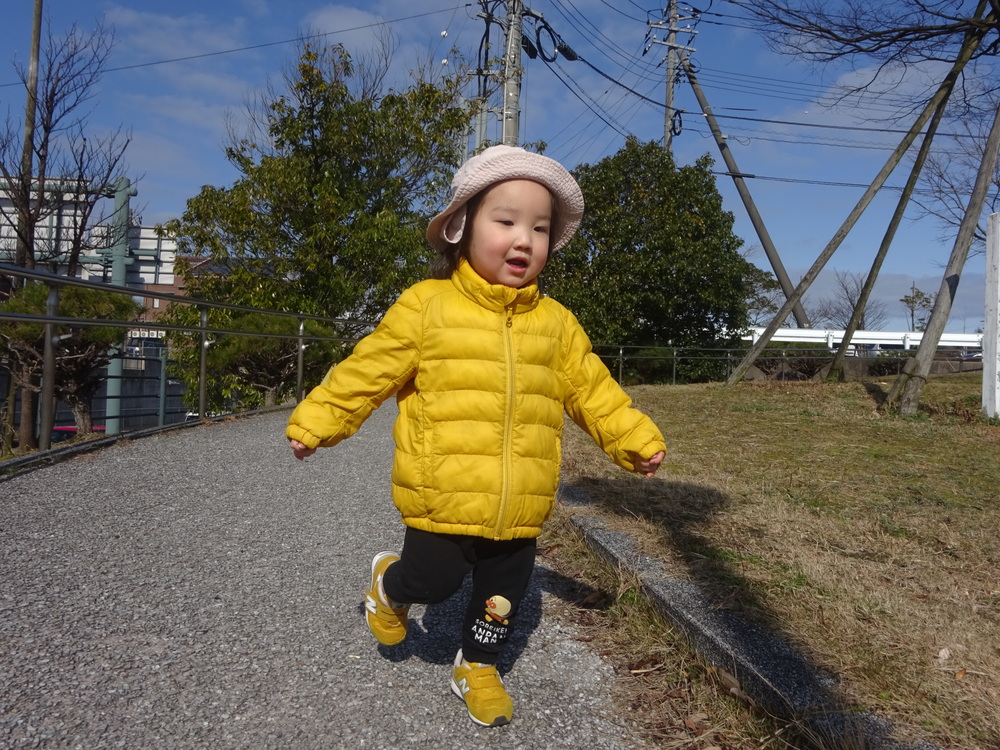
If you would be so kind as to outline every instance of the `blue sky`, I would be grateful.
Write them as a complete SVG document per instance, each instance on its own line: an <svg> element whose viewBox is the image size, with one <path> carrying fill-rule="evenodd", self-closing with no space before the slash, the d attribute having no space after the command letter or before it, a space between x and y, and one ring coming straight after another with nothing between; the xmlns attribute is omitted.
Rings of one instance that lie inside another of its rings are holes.
<svg viewBox="0 0 1000 750"><path fill-rule="evenodd" d="M147 225L178 216L203 184L229 185L237 176L222 154L228 116L238 123L246 99L281 79L282 70L295 60L298 37L315 33L358 56L369 51L382 21L396 37L391 80L404 87L412 69L446 70L465 59L472 64L484 29L479 3L450 0L371 1L330 4L292 0L147 1L140 3L44 0L45 17L54 34L64 33L74 22L89 31L99 17L115 28L116 46L89 116L94 129L124 126L133 132L126 160L139 192L134 201ZM907 126L867 120L922 81L904 78L882 102L848 103L834 110L820 106L835 84L862 78L866 71L818 70L807 62L771 52L733 6L719 0L705 4L696 35L678 37L692 48L700 79L742 172L759 175L747 183L793 283L809 268L860 197L862 188L817 183L869 184L900 136L872 131L808 127L818 125L887 129ZM630 133L645 141L663 139L666 47L647 42L648 22L663 19L656 6L637 0L535 0L527 5L582 59L573 63L561 57L551 64L525 58L521 110L521 141L547 141L547 153L571 168L615 153ZM912 286L936 293L954 232L912 211L903 223L881 273L875 295L885 303L890 318L887 329L906 330L900 299ZM806 299L807 304L830 292L833 272L867 273L896 201L896 193L887 193L877 199L834 256ZM28 60L32 2L6 3L0 37L0 108L18 121L24 99L10 60ZM679 83L674 104L682 110L682 132L672 140L676 160L686 165L709 153L720 172L725 168L687 82ZM968 262L947 330L972 332L983 324L983 259L981 254ZM718 186L748 248L759 245L738 194L727 176L718 176ZM759 249L749 257L762 268L770 267ZM903 166L889 180L890 186L903 184ZM499 140L499 126L492 121L488 137ZM526 33L534 40L534 23L525 23Z"/></svg>

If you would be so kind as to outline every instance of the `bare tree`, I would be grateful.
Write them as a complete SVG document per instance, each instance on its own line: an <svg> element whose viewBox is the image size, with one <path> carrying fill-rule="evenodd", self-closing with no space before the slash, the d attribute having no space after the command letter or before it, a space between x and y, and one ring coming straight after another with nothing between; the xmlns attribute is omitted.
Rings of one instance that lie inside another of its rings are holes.
<svg viewBox="0 0 1000 750"><path fill-rule="evenodd" d="M941 0L932 4L919 0L899 0L890 4L872 4L862 0L847 0L834 4L810 0L732 0L750 14L771 44L780 51L807 57L821 64L840 60L875 65L875 72L868 82L853 89L853 94L868 89L883 71L924 63L949 63L951 67L929 98L913 97L910 112L920 112L909 131L844 224L800 283L799 288L728 380L731 384L741 377L787 315L789 306L806 290L898 162L901 152L908 150L924 126L928 126L905 189L886 232L858 304L865 305L906 204L928 156L935 131L946 108L974 107L975 99L996 90L998 80L991 69L993 60L1000 51L1000 0ZM935 351L944 325L933 325L935 315L947 317L968 249L955 246L937 301L920 348ZM965 230L970 213L980 214L986 196L978 186L970 195L959 239L971 244L972 232ZM926 372L907 372L900 381L916 376L901 407L904 413L914 409ZM984 150L992 174L993 162L988 145ZM846 330L856 329L858 310ZM923 366L930 359L919 356L913 360ZM976 83L966 89L964 84L971 79ZM909 116L907 111L900 111L899 118ZM842 360L837 357L831 373Z"/></svg>
<svg viewBox="0 0 1000 750"><path fill-rule="evenodd" d="M25 128L10 115L0 130L0 195L11 205L11 211L0 211L0 220L11 229L16 243L15 263L30 270L43 265L50 271L76 275L83 255L96 247L93 225L107 217L99 215L99 207L110 194L115 176L121 173L130 136L121 130L107 134L88 134L89 105L109 59L114 42L112 31L100 24L88 34L75 26L59 37L48 29L36 65L14 64L31 106L25 108L32 121ZM22 448L37 446L34 429L40 378L32 362L15 360L11 372L21 387L21 417L18 439ZM10 282L7 293L16 292L16 285Z"/></svg>
<svg viewBox="0 0 1000 750"><path fill-rule="evenodd" d="M953 247L919 347L915 357L907 361L902 374L896 381L886 399L888 404L899 403L900 414L909 415L916 413L919 403L919 396L928 377L937 346L948 319L957 288L961 270L966 260L989 187L990 177L995 169L1000 151L1000 106L998 106L984 149L986 156L977 174L965 214L959 226Z"/></svg>
<svg viewBox="0 0 1000 750"><path fill-rule="evenodd" d="M929 62L952 62L964 36L971 32L984 39L971 60L995 56L1000 50L1000 38L987 39L990 31L995 32L1000 5L996 0L985 0L979 3L962 0L941 0L929 3L924 0L899 0L889 3L872 3L867 0L842 0L834 4L820 0L730 0L749 13L774 49L785 54L803 55L821 64L845 58L873 60L883 65ZM984 18L986 8L992 12Z"/></svg>
<svg viewBox="0 0 1000 750"><path fill-rule="evenodd" d="M75 275L89 227L94 223L97 205L107 193L115 175L122 170L124 154L130 138L120 130L109 135L86 136L88 107L110 56L114 38L110 30L100 25L88 35L74 25L63 37L47 33L39 64L37 91L30 92L30 71L16 62L15 69L35 107L29 159L25 159L20 140L21 124L9 116L0 133L0 189L13 208L12 214L0 214L13 231L19 248L26 248L16 262L27 268L56 264ZM59 231L41 231L41 226L58 227Z"/></svg>
<svg viewBox="0 0 1000 750"><path fill-rule="evenodd" d="M914 203L919 206L923 215L937 218L942 226L942 238L952 238L965 213L969 187L975 181L977 172L986 159L985 146L991 119L1000 101L1000 92L990 92L982 97L989 106L988 111L970 110L956 119L951 129L957 134L954 145L945 152L934 153L928 158L922 177L923 189L914 196ZM984 212L975 228L970 255L983 254L986 233L985 216L1000 210L1000 164L993 169Z"/></svg>
<svg viewBox="0 0 1000 750"><path fill-rule="evenodd" d="M909 331L925 331L928 313L933 308L934 296L918 289L912 283L911 293L900 299L908 314Z"/></svg>
<svg viewBox="0 0 1000 750"><path fill-rule="evenodd" d="M846 329L859 303L866 279L865 274L835 271L835 287L832 294L822 297L810 311L810 317L816 326L823 325L838 329ZM883 301L869 299L866 304L862 307L857 326L859 330L883 330L888 319L888 307Z"/></svg>

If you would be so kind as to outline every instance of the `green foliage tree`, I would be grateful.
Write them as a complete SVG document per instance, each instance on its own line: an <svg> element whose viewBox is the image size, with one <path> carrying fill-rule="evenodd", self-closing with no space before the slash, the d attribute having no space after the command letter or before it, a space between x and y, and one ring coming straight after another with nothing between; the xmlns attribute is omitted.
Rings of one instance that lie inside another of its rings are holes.
<svg viewBox="0 0 1000 750"><path fill-rule="evenodd" d="M298 323L292 319L255 313L218 311L212 326L248 334L233 333L219 335L211 338L206 354L207 369L211 376L206 384L206 397L210 412L225 412L273 406L293 396L297 380L298 354ZM317 382L333 362L342 358L350 342L343 340L330 340L331 329L317 321L306 320L304 324L305 350L304 361L306 382ZM201 336L188 334L171 334L171 373L186 383L184 402L191 407L197 405L199 394Z"/></svg>
<svg viewBox="0 0 1000 750"><path fill-rule="evenodd" d="M717 358L718 348L738 342L749 321L748 301L756 295L760 274L739 252L742 241L732 232L733 216L724 210L710 170L711 160L705 156L692 166L677 168L669 152L653 142L644 144L630 137L622 150L596 164L580 166L574 171L588 204L580 232L564 251L551 258L544 274L547 292L573 309L595 343L634 346L667 346L716 351L715 365L707 366L687 357L687 372L677 374L679 379L704 379L721 376L725 361Z"/></svg>
<svg viewBox="0 0 1000 750"><path fill-rule="evenodd" d="M177 239L180 252L196 259L180 269L190 296L266 309L357 321L326 334L352 337L381 315L404 288L425 274L429 258L424 233L428 206L443 204L451 172L462 154L461 136L467 132L469 112L463 104L458 77L431 83L419 79L404 91L380 91L382 75L368 67L356 67L344 47L322 48L305 45L295 70L286 75L283 93L270 92L249 108L245 134L232 134L225 154L241 175L230 187L207 186L189 202L181 219L167 224L164 230ZM281 393L286 370L233 356L212 373L254 382L259 393ZM197 310L177 306L170 319L185 324L197 324ZM210 312L211 325L218 328L219 312ZM220 346L211 356L218 358L230 349Z"/></svg>
<svg viewBox="0 0 1000 750"><path fill-rule="evenodd" d="M93 431L91 401L105 378L103 371L112 357L121 351L126 333L124 328L90 326L67 330L57 329L56 334L60 337L56 349L54 388L56 397L71 409L78 434L87 434ZM11 370L16 384L35 393L40 392L39 378L43 364L45 325L38 323L2 322L0 326L0 337L7 352L17 363ZM60 291L59 312L60 316L96 320L100 319L128 322L137 320L143 308L129 297L102 291L67 286ZM10 313L45 315L49 288L44 283L32 282L0 304L0 310Z"/></svg>
<svg viewBox="0 0 1000 750"><path fill-rule="evenodd" d="M747 305L748 311L748 324L755 327L764 325L771 320L780 308L779 300L784 300L781 286L774 274L764 270L751 263L746 278L748 289Z"/></svg>

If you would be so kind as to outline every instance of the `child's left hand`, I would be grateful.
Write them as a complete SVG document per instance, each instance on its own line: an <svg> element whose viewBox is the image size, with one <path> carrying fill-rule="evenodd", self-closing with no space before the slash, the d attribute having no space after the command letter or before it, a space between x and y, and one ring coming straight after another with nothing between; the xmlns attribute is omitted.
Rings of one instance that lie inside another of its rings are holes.
<svg viewBox="0 0 1000 750"><path fill-rule="evenodd" d="M642 474L647 477L653 477L665 457L665 451L660 451L648 459L644 459L637 457L634 462L635 472Z"/></svg>

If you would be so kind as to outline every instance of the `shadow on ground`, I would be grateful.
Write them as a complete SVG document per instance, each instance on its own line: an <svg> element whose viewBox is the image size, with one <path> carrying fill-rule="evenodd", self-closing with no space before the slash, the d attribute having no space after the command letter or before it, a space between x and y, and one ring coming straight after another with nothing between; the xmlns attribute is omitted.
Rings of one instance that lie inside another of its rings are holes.
<svg viewBox="0 0 1000 750"><path fill-rule="evenodd" d="M775 716L794 723L802 736L811 740L802 747L835 747L856 750L933 750L928 742L905 746L892 739L892 725L883 718L854 712L838 694L836 677L824 671L791 645L788 625L765 605L754 583L742 573L739 555L716 546L704 532L712 518L730 504L730 498L713 488L669 480L584 478L561 489L561 496L589 545L613 565L636 576L644 593L658 611L680 629L698 652L712 665L730 672L738 683L734 691ZM616 516L648 521L659 536L654 553L644 551L629 534L612 528ZM587 506L600 510L600 514L587 514Z"/></svg>

